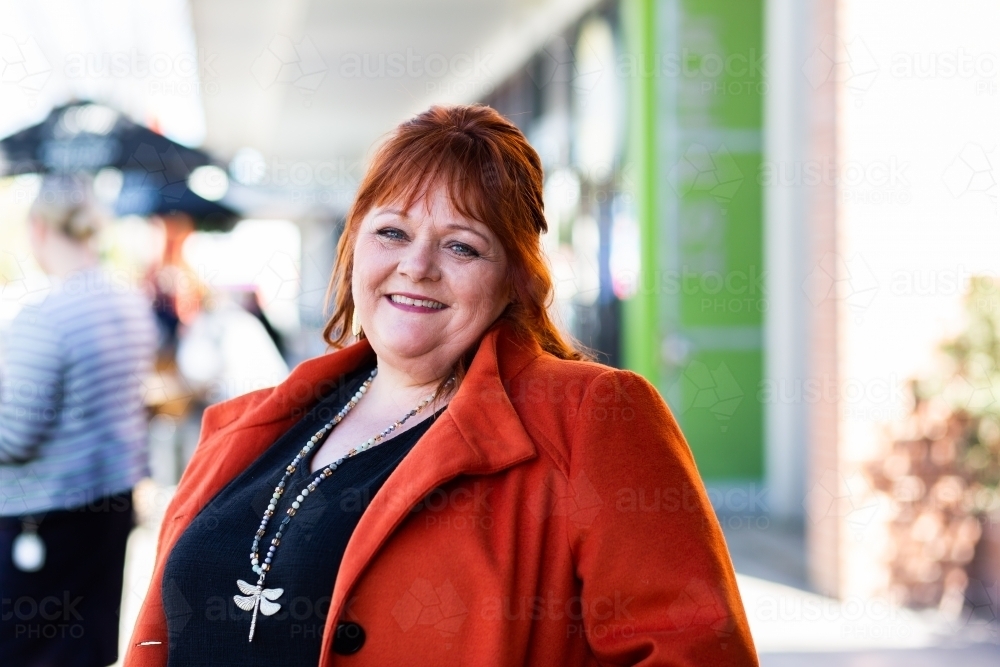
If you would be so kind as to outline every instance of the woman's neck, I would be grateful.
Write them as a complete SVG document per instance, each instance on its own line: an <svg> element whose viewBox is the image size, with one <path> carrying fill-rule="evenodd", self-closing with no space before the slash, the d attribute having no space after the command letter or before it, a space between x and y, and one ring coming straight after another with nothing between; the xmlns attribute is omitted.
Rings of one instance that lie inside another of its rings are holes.
<svg viewBox="0 0 1000 667"><path fill-rule="evenodd" d="M422 372L418 376L397 368L380 358L377 362L378 373L369 390L369 400L375 399L372 403L391 405L405 409L410 409L427 396L434 394L451 369L438 373L432 372ZM431 406L437 410L449 401L453 392L437 397Z"/></svg>
<svg viewBox="0 0 1000 667"><path fill-rule="evenodd" d="M97 267L100 262L97 253L89 249L74 248L58 253L55 257L49 258L46 269L50 276L59 280L66 280L74 274L79 272Z"/></svg>

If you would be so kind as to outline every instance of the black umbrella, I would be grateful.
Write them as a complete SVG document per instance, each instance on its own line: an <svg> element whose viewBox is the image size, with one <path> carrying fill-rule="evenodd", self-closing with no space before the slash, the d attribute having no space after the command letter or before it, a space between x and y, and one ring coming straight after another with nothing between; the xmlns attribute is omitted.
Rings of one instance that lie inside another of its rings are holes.
<svg viewBox="0 0 1000 667"><path fill-rule="evenodd" d="M227 229L238 216L232 208L200 197L188 188L188 177L196 168L213 164L206 152L179 144L133 121L110 107L89 102L75 102L54 109L44 121L0 140L0 176L33 173L60 173L97 172L106 168L119 169L123 175L122 191L115 206L116 213L146 215L176 211L189 213L202 229Z"/></svg>
<svg viewBox="0 0 1000 667"><path fill-rule="evenodd" d="M0 140L0 154L3 166L2 175L33 173L68 173L99 170L106 167L122 169L166 170L169 181L182 180L196 167L212 163L206 152L182 145L132 121L124 115L109 107L88 102L75 102L53 109L44 121Z"/></svg>
<svg viewBox="0 0 1000 667"><path fill-rule="evenodd" d="M133 214L143 216L180 212L189 214L195 222L198 229L205 231L229 231L241 216L232 208L218 201L210 201L196 194L183 182L180 187L173 187L170 183L161 188L150 187L146 180L147 176L140 172L126 170L123 174L122 187L115 204L115 213L120 216Z"/></svg>

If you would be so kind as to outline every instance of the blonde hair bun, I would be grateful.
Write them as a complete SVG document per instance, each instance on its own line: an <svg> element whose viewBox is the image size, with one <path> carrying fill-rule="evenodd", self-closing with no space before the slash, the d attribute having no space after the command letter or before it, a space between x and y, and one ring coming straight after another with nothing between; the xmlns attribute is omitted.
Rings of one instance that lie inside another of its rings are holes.
<svg viewBox="0 0 1000 667"><path fill-rule="evenodd" d="M71 239L81 243L89 241L100 232L104 224L104 218L93 195L92 182L90 178L84 175L50 175L45 177L35 200L31 207L29 215Z"/></svg>

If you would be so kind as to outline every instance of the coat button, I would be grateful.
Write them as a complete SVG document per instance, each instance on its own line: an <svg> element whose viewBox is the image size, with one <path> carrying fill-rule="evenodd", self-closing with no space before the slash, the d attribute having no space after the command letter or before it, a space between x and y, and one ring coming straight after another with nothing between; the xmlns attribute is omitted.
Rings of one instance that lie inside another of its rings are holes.
<svg viewBox="0 0 1000 667"><path fill-rule="evenodd" d="M356 653L364 645L366 638L364 630L360 625L351 622L337 624L333 645L333 651L338 654L343 655L350 655Z"/></svg>

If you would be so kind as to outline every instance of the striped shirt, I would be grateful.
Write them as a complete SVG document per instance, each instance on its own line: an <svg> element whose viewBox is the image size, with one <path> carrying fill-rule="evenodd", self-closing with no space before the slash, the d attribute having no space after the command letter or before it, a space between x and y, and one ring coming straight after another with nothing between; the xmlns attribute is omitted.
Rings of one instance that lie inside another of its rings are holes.
<svg viewBox="0 0 1000 667"><path fill-rule="evenodd" d="M108 495L127 490L148 473L147 425L143 389L150 373L156 345L156 330L149 302L100 269L89 269L57 283L39 304L24 306L9 327L0 361L0 517L79 507Z"/></svg>

